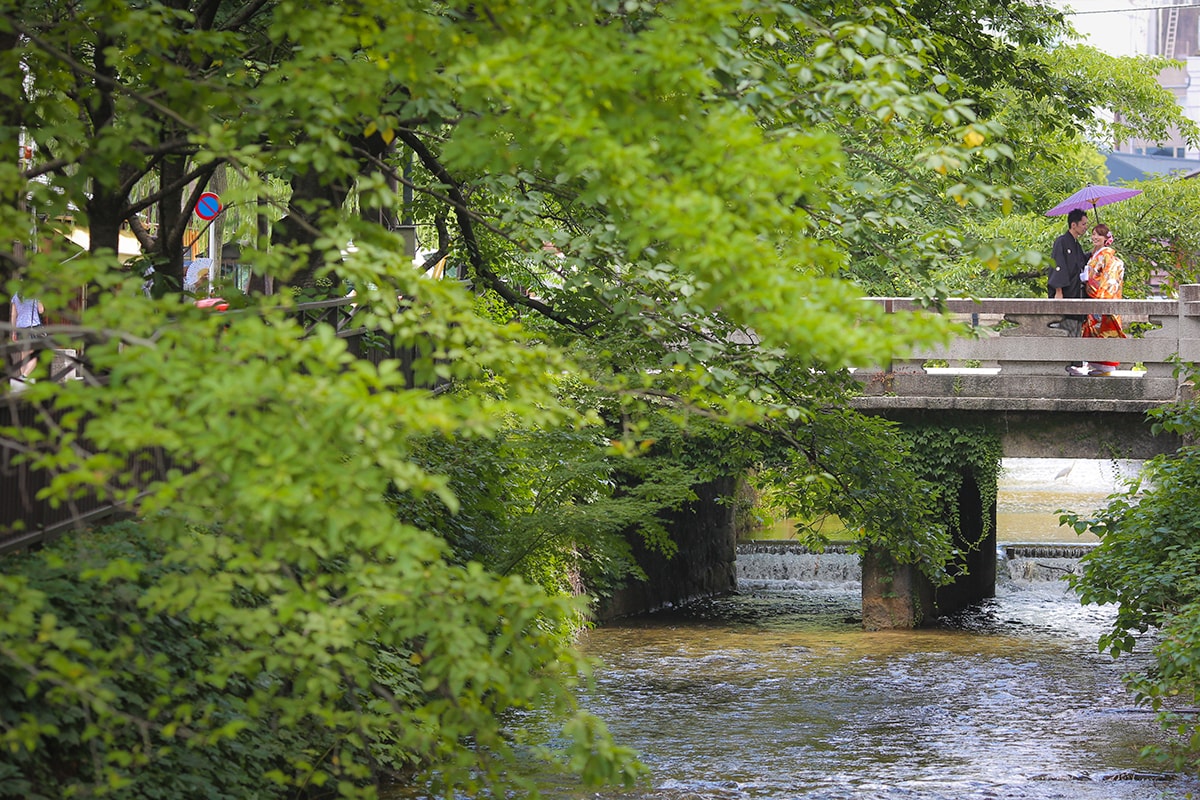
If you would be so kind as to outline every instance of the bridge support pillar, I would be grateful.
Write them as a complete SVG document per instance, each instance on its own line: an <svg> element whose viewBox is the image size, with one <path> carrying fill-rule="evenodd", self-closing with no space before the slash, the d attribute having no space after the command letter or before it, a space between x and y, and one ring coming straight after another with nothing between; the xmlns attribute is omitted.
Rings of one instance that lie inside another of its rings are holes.
<svg viewBox="0 0 1200 800"><path fill-rule="evenodd" d="M979 487L970 470L964 469L958 497L959 527L953 533L953 543L958 552L957 563L951 566L957 569L958 575L953 582L936 588L934 602L937 617L954 614L995 595L995 585L997 570L997 510L995 501L984 507Z"/></svg>
<svg viewBox="0 0 1200 800"><path fill-rule="evenodd" d="M995 595L996 563L996 502L984 506L978 484L969 468L964 468L958 495L958 527L952 531L953 543L958 554L955 562L947 566L957 577L951 583L937 587L914 565L897 563L890 553L879 547L870 548L862 559L862 601L863 627L867 630L909 629L931 624L939 617L953 614Z"/></svg>
<svg viewBox="0 0 1200 800"><path fill-rule="evenodd" d="M648 550L636 534L629 534L631 550L647 577L645 581L633 581L600 604L595 611L595 618L601 622L683 605L698 599L730 593L737 589L736 544L732 503L725 501L735 493L736 476L724 476L694 487L698 499L676 512L666 515L665 524L679 550L672 558L665 557L660 552Z"/></svg>
<svg viewBox="0 0 1200 800"><path fill-rule="evenodd" d="M891 554L882 548L870 547L864 555L862 561L862 606L863 626L865 630L912 629L928 623L934 618L934 587L915 565L897 563Z"/></svg>

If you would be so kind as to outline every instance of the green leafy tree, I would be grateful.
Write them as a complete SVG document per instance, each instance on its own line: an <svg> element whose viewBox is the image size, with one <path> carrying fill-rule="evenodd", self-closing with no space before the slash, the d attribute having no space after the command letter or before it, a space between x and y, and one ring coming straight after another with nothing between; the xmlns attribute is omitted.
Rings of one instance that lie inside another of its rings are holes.
<svg viewBox="0 0 1200 800"><path fill-rule="evenodd" d="M57 777L75 793L126 792L167 752L247 749L285 727L308 731L302 747L272 752L271 788L369 796L388 768L445 792L512 789L524 710L543 702L566 715L570 745L557 759L590 782L631 780L639 769L569 697L587 667L564 641L580 606L535 588L522 575L554 587L545 561L586 545L593 566L617 551L611 533L630 522L669 550L651 517L705 478L703 449L727 444L722 469L764 460L788 464L787 482L827 481L823 501L857 517L908 559L945 560L944 538L910 542L923 515L888 502L916 479L902 470L864 476L851 455L892 441L839 410L849 386L842 371L945 338L948 325L934 314L889 315L860 296L884 286L938 300L938 270L958 256L987 252L958 233L968 214L1009 207L1003 128L972 97L1024 73L999 69L1019 47L1047 44L1056 27L1041 6L978 6L951 31L935 9L722 1L698 4L505 2L484 6L401 0L143 3L0 1L0 141L34 143L33 165L0 164L0 233L25 245L1 256L6 291L39 296L58 318L54 341L83 350L93 381L35 384L24 395L54 426L3 432L54 478L48 495L63 503L90 492L128 505L169 570L158 572L143 554L114 555L80 578L137 595L109 640L60 622L49 597L16 573L4 575L3 654L27 693L56 711L15 721L4 744L35 761L74 736L92 757ZM193 200L224 173L226 203L256 220L242 254L259 275L312 296L355 286L356 321L413 358L408 365L353 357L330 325L301 326L292 312L298 294L253 292L229 315L198 310L179 290ZM185 686L157 672L135 714L111 700L126 670L105 645L133 652L144 629L175 622L211 646ZM425 281L404 251L397 219L418 222L429 266L444 258L462 282ZM139 233L156 271L153 298L142 294L142 272L115 257L122 224ZM196 686L219 692L234 683L240 706L217 712L189 701ZM477 475L502 485L473 493L458 457L484 452ZM80 255L60 235L68 218L92 231L90 252ZM989 69L976 70L958 41L988 43ZM112 733L132 720L151 738L135 743ZM616 559L596 576L616 580L630 568Z"/></svg>
<svg viewBox="0 0 1200 800"><path fill-rule="evenodd" d="M1196 771L1200 764L1200 730L1190 710L1200 701L1200 585L1197 578L1200 553L1195 489L1200 478L1200 450L1192 443L1171 454L1147 460L1137 480L1124 492L1110 497L1107 505L1090 518L1076 513L1063 514L1062 521L1080 532L1091 531L1101 538L1098 546L1081 560L1082 572L1069 580L1085 603L1114 603L1118 608L1111 629L1100 638L1099 647L1116 658L1133 654L1140 644L1151 647L1152 663L1128 673L1126 682L1140 700L1159 712L1161 723L1174 735L1167 746L1147 748L1177 769ZM1194 400L1152 412L1155 429L1193 439L1200 428L1200 407ZM1194 365L1187 367L1193 378L1196 373Z"/></svg>
<svg viewBox="0 0 1200 800"><path fill-rule="evenodd" d="M779 62L763 93L771 122L786 131L797 125L821 127L839 137L844 151L844 176L837 202L829 211L814 203L806 207L849 254L843 270L874 293L904 296L946 293L1041 295L1044 291L1044 260L1058 227L1040 213L1088 182L1104 182L1103 160L1096 149L1136 136L1164 139L1174 128L1196 142L1197 129L1156 79L1169 62L1156 57L1116 58L1076 43L1060 12L1046 6L962 4L951 13L919 3L900 12L874 6L841 15L824 16L765 46ZM1138 233L1162 226L1148 215L1138 219Z"/></svg>
<svg viewBox="0 0 1200 800"><path fill-rule="evenodd" d="M909 341L908 320L884 316L819 267L830 254L780 198L821 192L823 168L806 142L769 139L752 115L714 95L713 52L736 46L723 24L731 5L686 18L670 7L627 15L615 7L552 13L536 3L491 9L489 16L390 1L301 8L293 3L123 6L87 1L64 6L8 3L1 17L21 73L10 72L2 93L24 109L19 133L37 144L38 160L28 172L4 171L8 196L28 194L26 208L7 210L5 236L31 245L8 259L7 290L38 296L62 319L55 341L84 347L91 381L35 384L23 396L55 424L48 438L32 427L5 432L55 477L49 494L65 502L85 492L124 503L144 520L139 531L174 569L158 572L143 554L110 554L78 579L133 596L106 634L60 622L50 597L17 573L5 574L4 658L42 710L13 720L4 742L26 767L8 786L83 793L154 794L188 752L207 763L291 729L305 735L268 752L263 792L325 791L364 796L402 766L446 793L519 787L520 709L564 712L569 744L556 758L588 782L631 780L639 770L595 720L573 708L570 689L587 667L564 643L579 606L463 560L386 498L435 498L451 513L462 507L447 473L430 471L421 448L432 439L479 443L521 427L534 433L622 421L604 440L642 442L648 405L753 419L761 414L723 357L768 366L787 346L834 366L877 356ZM360 322L414 354L412 383L397 362L354 359L328 325L306 331L291 314L292 295L250 296L241 312L215 316L168 290L148 299L114 256L117 224L135 221L144 184L159 204L157 267L173 285L178 224L218 162L240 176L233 202L267 203L288 219L248 248L257 271L300 287L353 280ZM421 171L411 213L448 232L470 279L521 312L524 324L481 314L461 286L424 281L402 253L400 237L360 212L399 205L403 171L360 140L402 142ZM155 626L177 624L205 645L182 684L140 638ZM563 477L557 510L587 498L613 473L576 464L545 474ZM65 216L93 229L91 252L79 256L59 236ZM531 224L525 208L582 210L567 224ZM594 406L567 403L566 380L603 387ZM506 273L515 265L546 282L523 294ZM144 679L114 655L142 651L151 674ZM554 532L549 509L529 508L530 529ZM546 238L565 244L566 265L541 256ZM79 742L60 770L52 760L59 740ZM642 494L642 510L675 502L661 491ZM140 685L136 701L115 702L130 682ZM929 338L938 325L918 320L914 331ZM131 724L144 734L135 742L117 732ZM140 459L169 464L156 475Z"/></svg>

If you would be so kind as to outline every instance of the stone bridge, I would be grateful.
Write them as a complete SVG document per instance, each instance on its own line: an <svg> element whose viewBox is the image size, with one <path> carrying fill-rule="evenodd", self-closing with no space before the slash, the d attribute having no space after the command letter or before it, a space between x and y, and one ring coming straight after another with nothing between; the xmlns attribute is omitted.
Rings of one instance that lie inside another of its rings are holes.
<svg viewBox="0 0 1200 800"><path fill-rule="evenodd" d="M885 365L854 370L863 391L853 402L857 409L904 423L979 426L998 433L1006 457L1141 459L1175 451L1182 443L1174 434L1153 434L1147 412L1193 396L1192 384L1175 370L1178 362L1200 362L1200 285L1181 286L1178 299L1118 300L982 299L948 301L948 309L963 324L962 334L946 345L897 356ZM888 553L868 551L863 558L863 617L867 628L910 627L995 595L996 507L984 507L973 478L968 475L959 499L963 529L956 532L967 572L949 586L933 587L913 568L895 563ZM1124 339L1083 339L1068 335L1067 315L1119 313L1131 337ZM1119 361L1122 367L1110 376L1071 376L1065 365L1079 361ZM892 312L915 309L915 303L907 298L873 298Z"/></svg>
<svg viewBox="0 0 1200 800"><path fill-rule="evenodd" d="M904 422L934 421L989 426L1001 434L1006 457L1141 458L1175 450L1180 443L1172 436L1152 436L1145 412L1191 396L1192 386L1175 375L1175 359L1200 363L1200 285L1180 286L1179 299L1120 300L958 299L947 301L948 310L963 323L963 334L947 345L895 356L888 364L859 368L854 373L864 392L853 403L859 410ZM1062 324L1066 315L1113 313L1121 315L1132 337L1125 339L1086 339L1070 337ZM1079 361L1121 361L1121 368L1108 377L1070 376L1064 366ZM909 298L872 298L892 312L914 310L918 305Z"/></svg>
<svg viewBox="0 0 1200 800"><path fill-rule="evenodd" d="M1146 412L1192 396L1192 385L1176 376L1175 359L1200 363L1200 285L1181 286L1178 299L1135 300L955 299L947 302L948 310L962 322L962 334L947 345L895 356L889 363L854 370L863 392L851 402L861 411L907 423L981 426L999 433L1006 457L1140 459L1174 451L1183 443L1170 434L1153 435ZM960 543L981 542L963 549L967 573L950 586L932 587L916 570L894 563L887 552L867 552L863 558L863 623L866 628L905 628L920 625L994 595L996 571L996 507L985 507L972 475L959 496L963 530L956 532ZM606 617L666 607L736 587L731 504L720 504L715 485L704 488L700 500L673 522L682 549L674 564L646 553L650 580L631 587L608 605ZM1085 339L1070 337L1062 324L1066 315L1119 313L1132 334L1128 339ZM1121 369L1109 377L1068 376L1064 366L1078 360L1121 362ZM870 298L893 312L915 310L918 304L910 298Z"/></svg>

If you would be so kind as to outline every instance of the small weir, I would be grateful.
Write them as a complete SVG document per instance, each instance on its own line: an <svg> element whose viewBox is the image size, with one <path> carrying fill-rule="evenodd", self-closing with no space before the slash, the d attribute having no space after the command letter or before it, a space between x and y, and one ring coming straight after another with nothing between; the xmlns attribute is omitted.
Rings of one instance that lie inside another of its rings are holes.
<svg viewBox="0 0 1200 800"><path fill-rule="evenodd" d="M861 558L845 543L831 543L824 551L818 552L797 542L759 540L742 542L737 545L737 568L739 581L759 582L766 581L783 581L812 586L837 585L862 581Z"/></svg>
<svg viewBox="0 0 1200 800"><path fill-rule="evenodd" d="M1068 574L1078 573L1080 559L1094 548L1096 544L1049 544L1043 543L1021 544L1002 544L997 546L997 581L1002 580L1006 577L1014 581L1032 582L1060 580Z"/></svg>
<svg viewBox="0 0 1200 800"><path fill-rule="evenodd" d="M737 543L737 566L739 580L754 583L785 581L812 587L837 585L862 581L861 559L847 543L832 543L820 552L798 542L786 540L753 540ZM1035 542L1031 543L1002 543L997 546L997 579L1032 582L1059 580L1067 574L1077 571L1080 559L1094 548L1094 544L1050 543Z"/></svg>

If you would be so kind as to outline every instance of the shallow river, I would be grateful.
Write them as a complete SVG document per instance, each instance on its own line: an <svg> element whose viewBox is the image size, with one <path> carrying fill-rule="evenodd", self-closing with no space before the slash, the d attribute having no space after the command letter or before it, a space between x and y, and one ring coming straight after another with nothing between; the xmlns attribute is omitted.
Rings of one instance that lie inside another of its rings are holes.
<svg viewBox="0 0 1200 800"><path fill-rule="evenodd" d="M990 800L1177 800L1200 796L1200 780L1162 772L1138 756L1140 748L1162 737L1152 713L1135 706L1119 677L1145 661L1115 661L1097 652L1096 641L1112 620L1114 608L1082 607L1060 579L1074 560L1036 559L1000 563L996 598L933 629L902 632L863 632L857 558L848 555L798 556L757 555L738 558L739 588L735 595L587 631L580 639L581 649L605 662L583 704L604 719L619 742L636 748L652 774L645 786L626 791L585 792L571 786L550 786L544 795L555 800ZM1056 526L1059 507L1088 513L1102 504L1122 468L1106 462L1013 463L1001 488L999 541L1079 542L1075 535ZM807 564L779 564L780 558L815 559Z"/></svg>
<svg viewBox="0 0 1200 800"><path fill-rule="evenodd" d="M1096 538L1089 534L1080 537L1058 526L1058 510L1066 508L1086 515L1104 505L1108 494L1123 489L1125 481L1137 475L1141 461L1107 461L1060 459L1006 459L998 493L998 512L997 529L1001 541L1041 542L1045 541L1096 542Z"/></svg>
<svg viewBox="0 0 1200 800"><path fill-rule="evenodd" d="M1160 736L1151 714L1136 708L1118 679L1124 668L1096 652L1095 639L1110 618L1110 609L1082 608L1057 584L1001 585L996 600L935 630L870 634L860 629L858 586L823 586L744 580L738 595L687 610L589 631L582 646L607 664L587 705L603 717L620 740L637 748L653 772L653 789L602 796L638 798L753 798L835 800L854 798L1060 798L1108 800L1186 797L1200 788L1193 780L1158 774L1136 754L1141 745Z"/></svg>
<svg viewBox="0 0 1200 800"><path fill-rule="evenodd" d="M1036 569L1012 563L1012 576L1040 575L1043 580L1014 579L1002 564L996 599L928 631L872 633L861 630L860 589L849 556L826 556L817 568L786 571L804 580L771 580L779 565L740 556L738 594L682 610L614 624L585 633L580 645L606 664L586 705L605 719L618 739L637 748L654 775L648 788L586 796L670 800L922 798L929 800L1033 799L1112 800L1200 797L1200 782L1160 772L1137 754L1142 745L1162 737L1152 714L1136 706L1118 678L1136 664L1097 653L1096 640L1112 619L1112 608L1082 607L1058 578L1071 563L1048 559ZM1108 490L1103 464L1017 464L1002 486L1000 539L1010 541L1081 541L1057 527L1057 507L1087 512L1101 504Z"/></svg>

